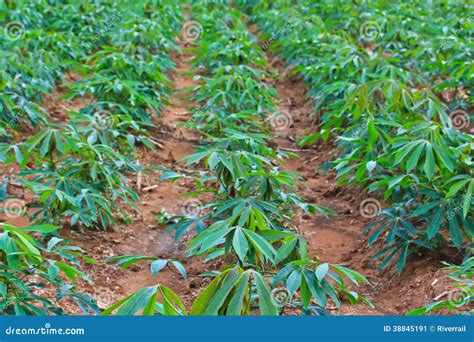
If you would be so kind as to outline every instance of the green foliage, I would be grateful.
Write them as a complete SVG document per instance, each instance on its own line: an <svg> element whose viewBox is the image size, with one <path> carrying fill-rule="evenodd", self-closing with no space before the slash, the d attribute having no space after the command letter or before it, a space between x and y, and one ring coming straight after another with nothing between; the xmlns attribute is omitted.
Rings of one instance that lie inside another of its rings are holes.
<svg viewBox="0 0 474 342"><path fill-rule="evenodd" d="M1 63L0 86L2 93L0 97L0 121L6 125L0 131L4 138L16 138L8 131L28 119L35 128L40 124L46 126L25 142L1 145L1 162L20 164L20 181L34 194L35 200L27 206L39 208L31 218L57 224L65 218L72 225L79 223L89 227L98 225L104 227L117 223L116 213L125 205L138 209L133 203L139 198L127 185L125 173L141 171L132 161L138 143L153 149L156 142L150 137L151 115L160 111L169 93L170 83L164 73L174 66L168 52L180 49L173 39L182 19L180 6L170 1L130 4L119 1L86 4L74 3L63 4L38 1L33 3L7 4L6 20L18 23L22 36L18 39L2 35L1 50L6 51ZM80 113L68 112L74 115L66 127L57 127L47 122L48 113L40 107L44 94L53 92L60 81L65 81L64 73L75 70L83 72L82 78L70 85L71 91L68 97L91 95L95 97L94 102L80 109ZM9 35L5 29L1 34Z"/></svg>
<svg viewBox="0 0 474 342"><path fill-rule="evenodd" d="M159 113L163 105L162 95L169 92L169 80L154 66L153 61L145 61L141 55L135 56L130 56L119 48L109 47L95 53L84 63L82 73L88 76L72 84L70 94L66 97L71 98L79 96L83 97L87 94L93 95L99 102L95 106L100 105L112 113L125 114L140 121L150 122L149 112L154 111Z"/></svg>
<svg viewBox="0 0 474 342"><path fill-rule="evenodd" d="M75 286L79 277L93 284L90 279L80 268L80 260L83 259L92 263L93 261L82 256L82 251L79 247L69 246L61 238L51 237L45 247L33 234L37 233L46 234L56 231L59 227L48 225L34 225L22 228L17 228L8 224L2 224L0 236L0 309L3 314L30 315L63 314L62 309L56 304L67 297L74 302L87 314L91 312L98 312L98 307L90 296L76 291ZM55 298L47 298L37 293L50 285L56 292Z"/></svg>
<svg viewBox="0 0 474 342"><path fill-rule="evenodd" d="M156 143L151 136L150 132L146 128L152 127L142 122L136 121L130 116L123 114L113 114L105 112L101 107L97 112L105 113L102 115L98 114L94 114L95 109L101 106L97 105L84 108L80 113L71 112L74 116L71 121L81 135L85 136L88 142L92 144L100 144L109 146L116 150L122 154L131 156L135 148L140 145L145 146L150 149L154 149Z"/></svg>
<svg viewBox="0 0 474 342"><path fill-rule="evenodd" d="M264 277L259 273L253 270L245 270L239 267L234 267L224 271L215 278L201 293L193 303L190 313L193 315L237 315L250 314L253 308L252 302L256 300L252 293L255 293L258 300L258 310L261 315L278 315L277 308L272 298L271 292Z"/></svg>
<svg viewBox="0 0 474 342"><path fill-rule="evenodd" d="M272 41L270 48L292 65L295 74L303 78L308 88L308 96L314 100L314 110L320 122L320 130L300 138L300 144L304 146L335 136L339 142L339 156L325 167L336 169L339 185L360 185L387 202L388 208L380 212L376 221L365 228L370 232L369 245L383 239L384 246L373 257L382 260L379 265L382 270L398 258L397 267L400 273L409 255L423 248L433 249L447 243L468 252L474 232L472 166L474 143L472 134L468 134L468 110L472 105L472 45L467 41L472 29L471 18L466 18L470 5L462 3L417 4L417 15L413 16L412 3L390 3L332 4L303 1L292 7L285 1L250 3L246 1L239 1L263 31L262 40ZM464 110L461 125L452 114L458 109ZM272 37L285 26L284 35L277 39ZM291 17L297 17L290 25L285 25Z"/></svg>
<svg viewBox="0 0 474 342"><path fill-rule="evenodd" d="M28 164L34 165L35 169L22 171L19 176L26 176L21 181L37 198L28 206L40 208L32 215L32 219L40 218L43 222L58 223L66 217L70 218L70 224L74 225L79 222L88 227L98 223L104 227L117 222L112 213L119 208L117 198L134 207L133 201L138 200L138 196L125 185L126 178L123 172L128 171L140 171L139 167L107 145L97 144L90 137L86 138L78 132L74 126L67 126L63 128L50 126L22 143L12 145L8 144L0 144L0 159L7 164L15 162L22 167Z"/></svg>
<svg viewBox="0 0 474 342"><path fill-rule="evenodd" d="M213 199L204 204L197 215L171 216L168 231L176 230L176 237L181 237L187 229L195 227L198 233L188 245L188 256L206 255L206 261L222 256L232 264L222 270L206 287L194 301L189 312L193 315L240 315L247 314L278 315L281 309L275 299L271 287L283 281L284 274L274 284L267 275L277 275L279 270L286 270L297 265L304 267L313 275L309 280L312 289L324 288L320 297L315 297L312 306L317 309L307 313L322 313L328 303L326 295L339 304L338 293L344 293L353 303L366 300L347 289L345 281L338 272L358 285L357 281L368 282L354 271L335 265L330 282L319 272L310 272L312 266L319 264L308 259L307 244L304 238L294 233L291 223L296 210L327 216L334 214L331 210L306 201L297 194L298 187L303 185L301 176L282 169L283 159L295 156L271 147L267 116L274 110L273 99L276 94L275 90L268 87L266 80L272 73L264 70L268 67L263 51L242 20L243 14L237 10L228 8L226 2L202 2L191 3L193 17L202 27L202 36L195 42L199 47L189 49L195 53L194 65L202 76L190 75L202 81L200 85L186 90L191 93L190 97L201 104L187 125L198 130L205 140L195 153L184 158L187 166L205 167L205 172L183 174L170 170L164 172L161 179L174 181L185 178L193 180L198 189L189 195L211 194ZM123 300L124 303L136 301L141 304L126 312L135 313L156 301L157 287L143 289ZM122 257L123 265L140 260L153 260L147 257ZM155 266L159 270L166 264L166 260L154 260ZM310 300L305 294L304 305L299 307L308 309ZM184 313L176 299L171 306ZM106 311L111 312L122 304L119 302ZM293 289L303 293L308 287ZM167 301L164 294L162 302Z"/></svg>
<svg viewBox="0 0 474 342"><path fill-rule="evenodd" d="M153 315L157 313L164 315L178 316L187 314L186 308L180 298L169 288L160 284L141 289L117 302L101 313L101 315L108 315L114 313L117 315L133 315L139 312L143 315ZM161 303L156 301L161 299Z"/></svg>
<svg viewBox="0 0 474 342"><path fill-rule="evenodd" d="M306 260L295 260L288 264L278 272L272 281L274 286L281 282L286 286L288 296L286 305L294 307L307 312L325 313L325 309L329 298L334 302L337 308L341 308L341 303L339 294L343 294L352 304L356 304L359 300L373 307L372 303L363 297L359 297L357 293L346 288L344 277L348 279L355 284L364 283L368 283L367 279L357 272L340 265L334 265ZM298 289L300 292L300 302L293 297ZM317 305L311 303L312 298Z"/></svg>

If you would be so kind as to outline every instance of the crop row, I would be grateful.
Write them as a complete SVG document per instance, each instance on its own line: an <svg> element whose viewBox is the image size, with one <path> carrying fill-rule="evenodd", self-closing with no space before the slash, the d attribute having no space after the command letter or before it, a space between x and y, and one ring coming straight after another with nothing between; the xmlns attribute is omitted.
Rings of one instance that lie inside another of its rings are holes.
<svg viewBox="0 0 474 342"><path fill-rule="evenodd" d="M152 116L159 113L170 93L169 81L164 74L173 66L169 53L180 48L175 44L175 36L181 26L181 8L171 2L126 4L114 1L80 4L75 2L52 5L48 0L14 4L7 1L7 24L2 32L1 49L5 51L1 71L1 119L3 124L2 137L5 142L0 145L0 160L5 164L15 164L19 169L18 180L29 192L33 199L27 203L26 208L19 207L19 201L3 192L3 209L8 216L29 215L34 225L20 229L8 224L2 224L0 251L2 284L0 289L2 312L10 314L41 314L62 312L55 302L35 294L48 284L56 289L56 301L71 297L85 312L99 311L94 299L75 290L76 276L91 281L79 268L79 259L94 263L77 247L67 246L56 230L61 226L107 227L116 223L122 208L137 208L134 203L139 197L127 184L127 175L142 169L134 162L138 145L154 148ZM40 106L44 95L53 91L62 82L69 90L67 98L84 97L91 100L78 112L68 111L68 121L60 125L49 122L50 114ZM24 141L14 133L29 123L36 132ZM83 78L72 83L67 83L68 72L80 73ZM37 237L37 232L44 235L55 234L44 247ZM8 179L6 185L17 179Z"/></svg>
<svg viewBox="0 0 474 342"><path fill-rule="evenodd" d="M252 14L250 20L257 23L263 33L261 38L291 66L296 74L303 78L308 88L308 96L314 100L314 114L320 122L320 130L300 139L300 145L309 145L320 139L326 140L330 137L337 139L339 155L325 167L336 170L340 186L357 185L366 189L377 198L383 198L385 209L375 197L370 200L378 206L373 211L374 222L364 228L370 232L369 245L383 246L374 254L374 260L380 259L379 268L384 269L395 261L398 272L402 271L409 255L450 245L466 255L466 269L472 268L472 239L474 232L474 173L473 162L474 140L468 112L472 105L472 43L468 38L472 30L468 4L445 2L443 6L401 3L379 4L362 3L359 7L351 4L317 3L304 0L293 6L288 1L256 2L239 1L240 6ZM473 285L462 280L467 293ZM376 244L380 239L384 244Z"/></svg>

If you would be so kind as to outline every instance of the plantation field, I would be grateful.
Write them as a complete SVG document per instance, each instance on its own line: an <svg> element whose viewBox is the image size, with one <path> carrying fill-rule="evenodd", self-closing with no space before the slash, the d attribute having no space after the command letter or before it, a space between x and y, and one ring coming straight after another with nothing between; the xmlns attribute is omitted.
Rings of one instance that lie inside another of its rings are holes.
<svg viewBox="0 0 474 342"><path fill-rule="evenodd" d="M471 314L473 309L474 161L473 66L473 6L466 1L370 1L206 0L88 1L1 1L0 134L1 209L0 214L0 307L3 315L77 314L90 315L380 315Z"/></svg>

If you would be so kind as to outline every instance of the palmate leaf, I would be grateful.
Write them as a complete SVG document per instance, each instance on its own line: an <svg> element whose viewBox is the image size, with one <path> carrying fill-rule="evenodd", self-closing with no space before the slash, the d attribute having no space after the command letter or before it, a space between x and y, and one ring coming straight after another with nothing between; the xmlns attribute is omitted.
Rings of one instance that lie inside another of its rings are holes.
<svg viewBox="0 0 474 342"><path fill-rule="evenodd" d="M465 237L470 235L470 222L462 217L462 204L454 199L444 200L442 192L428 191L420 191L420 197L407 200L382 210L380 219L366 226L364 231L371 231L369 238L369 247L383 237L384 247L373 256L373 260L381 259L379 269L383 270L394 261L399 260L393 263L397 265L397 271L401 272L409 255L421 249L433 249L439 242L444 240L443 230L448 232L450 239L454 246L461 248Z"/></svg>
<svg viewBox="0 0 474 342"><path fill-rule="evenodd" d="M297 260L289 263L284 267L280 271L272 280L272 285L275 286L280 282L284 284L288 293L290 299L289 303L293 302L297 305L294 296L299 289L301 297L303 308L308 309L311 303L311 298L313 298L317 306L324 310L328 302L329 297L339 308L341 304L339 297L341 293L348 297L351 302L361 301L369 305L373 305L366 299L359 296L354 292L347 290L343 277L348 279L356 285L368 283L367 279L357 272L339 265L331 265L327 263L321 263L308 260Z"/></svg>
<svg viewBox="0 0 474 342"><path fill-rule="evenodd" d="M226 254L232 251L240 258L241 262L245 262L249 259L255 259L255 254L257 253L263 256L265 259L273 262L274 257L277 253L269 241L265 239L262 235L251 230L238 226L229 226L229 220L219 221L212 225L206 230L193 239L189 245L188 250L191 255L199 255L212 252L217 248L223 248L224 245L233 247L230 249L226 248Z"/></svg>
<svg viewBox="0 0 474 342"><path fill-rule="evenodd" d="M171 290L163 285L159 284L141 289L117 302L102 312L101 315L109 315L113 313L116 315L134 315L140 312L144 315L153 315L157 313L165 315L186 315L187 312L181 299ZM158 301L161 297L161 305L159 305Z"/></svg>
<svg viewBox="0 0 474 342"><path fill-rule="evenodd" d="M261 274L253 270L245 270L239 267L235 267L226 270L216 277L203 291L196 299L193 304L191 310L191 315L235 315L250 314L251 307L250 302L255 299L251 295L254 290L257 296L260 315L277 315L278 311L274 303L271 298L271 292L266 280Z"/></svg>
<svg viewBox="0 0 474 342"><path fill-rule="evenodd" d="M33 181L20 179L28 188L33 191L37 200L31 205L42 207L33 214L33 219L39 218L44 222L57 223L65 216L70 216L70 221L72 225L80 222L88 226L98 223L104 227L117 222L112 212L118 208L115 199L120 198L134 208L138 209L133 202L138 200L138 196L131 190L124 186L125 177L121 172L141 170L126 157L108 146L99 144L92 144L80 134L80 130L72 125L64 127L53 125L41 131L21 145L23 158L20 162L22 167L34 157L36 167L32 170L21 171L21 176L30 175L34 177ZM110 197L115 201L109 201Z"/></svg>
<svg viewBox="0 0 474 342"><path fill-rule="evenodd" d="M40 232L46 234L56 230L60 227L48 225L35 225L19 228L9 224L2 225L4 231L0 235L0 251L6 255L0 272L6 286L0 286L0 298L10 298L0 309L5 314L62 314L62 310L56 304L45 298L33 294L33 289L48 286L56 290L58 300L65 297L72 299L85 313L89 314L91 310L96 312L96 307L87 295L77 292L71 283L75 284L79 277L94 285L91 280L80 268L78 259L82 258L82 250L78 247L66 245L63 239L52 237L45 248L33 235L29 235L30 232ZM33 277L37 278L35 282L28 281Z"/></svg>
<svg viewBox="0 0 474 342"><path fill-rule="evenodd" d="M396 154L394 165L397 165L404 161L406 161L404 165L407 172L411 172L419 165L419 161L423 155L424 157L423 170L428 179L432 179L435 173L436 168L441 169L446 168L450 171L453 171L455 162L450 150L441 145L432 143L427 140L415 140L400 146L399 144L393 145L399 150Z"/></svg>

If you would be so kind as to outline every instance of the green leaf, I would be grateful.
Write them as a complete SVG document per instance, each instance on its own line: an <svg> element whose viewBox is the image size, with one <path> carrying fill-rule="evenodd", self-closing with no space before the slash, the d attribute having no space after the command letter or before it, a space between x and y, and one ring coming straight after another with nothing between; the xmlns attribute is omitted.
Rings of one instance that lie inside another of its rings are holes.
<svg viewBox="0 0 474 342"><path fill-rule="evenodd" d="M406 246L402 251L402 253L401 253L397 263L397 269L398 273L401 273L405 265L407 256L408 254L408 249L409 245L407 243Z"/></svg>
<svg viewBox="0 0 474 342"><path fill-rule="evenodd" d="M449 232L451 240L456 247L460 248L462 244L462 233L458 223L458 220L455 214L448 220L449 230Z"/></svg>
<svg viewBox="0 0 474 342"><path fill-rule="evenodd" d="M150 266L152 275L152 276L156 276L156 274L162 270L166 265L168 261L163 259L160 259L153 261Z"/></svg>
<svg viewBox="0 0 474 342"><path fill-rule="evenodd" d="M433 217L433 218L428 226L427 235L428 239L432 238L437 234L441 227L441 220L445 212L445 208L446 207L442 206L436 212Z"/></svg>
<svg viewBox="0 0 474 342"><path fill-rule="evenodd" d="M273 261L273 256L277 254L277 253L270 243L269 243L264 239L257 234L247 229L244 229L243 231L258 251L264 255L270 260Z"/></svg>
<svg viewBox="0 0 474 342"><path fill-rule="evenodd" d="M467 215L471 206L472 196L474 188L474 180L471 180L471 181L467 189L466 193L464 197L463 210L463 218L466 218Z"/></svg>
<svg viewBox="0 0 474 342"><path fill-rule="evenodd" d="M302 278L301 271L298 269L294 269L290 274L287 279L286 284L287 289L290 295L293 295L300 286L301 284L301 276Z"/></svg>
<svg viewBox="0 0 474 342"><path fill-rule="evenodd" d="M165 315L170 315L177 316L186 315L187 313L186 309L183 303L177 294L168 288L160 284L159 289L162 295L162 303Z"/></svg>
<svg viewBox="0 0 474 342"><path fill-rule="evenodd" d="M316 268L315 273L316 276L319 281L323 281L322 280L325 276L327 273L329 269L329 267L328 263L323 263Z"/></svg>
<svg viewBox="0 0 474 342"><path fill-rule="evenodd" d="M261 315L278 315L278 309L273 303L271 296L271 292L262 275L255 271L252 272L256 283L257 292L259 299L259 307Z"/></svg>
<svg viewBox="0 0 474 342"><path fill-rule="evenodd" d="M43 224L41 225L35 225L19 228L13 228L14 230L19 231L38 232L42 233L44 234L53 232L59 229L61 227L48 224Z"/></svg>
<svg viewBox="0 0 474 342"><path fill-rule="evenodd" d="M373 173L372 172L375 168L377 164L377 162L372 160L373 161L370 161L366 163L366 167L368 171L369 174Z"/></svg>
<svg viewBox="0 0 474 342"><path fill-rule="evenodd" d="M303 273L305 280L305 282L309 289L311 293L316 300L320 306L325 307L327 304L327 299L325 294L323 290L320 285L319 281L316 277L312 272L307 271ZM335 301L336 305L338 305L338 301ZM335 295L334 296L334 298L338 298ZM326 282L324 283L328 284L330 283Z"/></svg>
<svg viewBox="0 0 474 342"><path fill-rule="evenodd" d="M301 285L300 289L301 297L302 302L304 307L307 308L310 302L311 298L311 293L308 285L305 278L303 276L302 278Z"/></svg>
<svg viewBox="0 0 474 342"><path fill-rule="evenodd" d="M234 234L233 241L233 246L239 258L242 262L244 262L246 254L247 254L249 247L247 240L245 236L240 227L237 227Z"/></svg>
<svg viewBox="0 0 474 342"><path fill-rule="evenodd" d="M187 276L186 270L182 264L181 262L174 260L169 261L173 264L180 273L184 280Z"/></svg>
<svg viewBox="0 0 474 342"><path fill-rule="evenodd" d="M277 263L279 263L286 259L294 249L298 240L297 238L294 238L289 241L287 241L283 242L282 246L278 249L277 253L277 257L275 261Z"/></svg>
<svg viewBox="0 0 474 342"><path fill-rule="evenodd" d="M456 183L450 187L450 188L446 196L447 197L449 198L452 197L462 188L469 182L469 179L467 179Z"/></svg>
<svg viewBox="0 0 474 342"><path fill-rule="evenodd" d="M194 301L191 308L191 315L202 315L205 311L214 295L218 289L223 279L230 271L230 269L222 273L213 280L198 296Z"/></svg>
<svg viewBox="0 0 474 342"><path fill-rule="evenodd" d="M134 294L128 298L128 300L124 302L122 306L117 310L116 315L121 315L128 316L136 314L139 311L145 308L150 300L156 297L156 293L158 289L157 285L149 287L143 288L139 290Z"/></svg>
<svg viewBox="0 0 474 342"><path fill-rule="evenodd" d="M417 166L418 162L419 159L423 150L424 146L423 144L419 144L419 145L411 155L408 159L406 164L407 172L409 172L411 171Z"/></svg>
<svg viewBox="0 0 474 342"><path fill-rule="evenodd" d="M237 282L241 279L241 275L239 274L230 273L221 286L216 292L210 301L204 312L204 315L218 315L220 309L224 303L227 297Z"/></svg>
<svg viewBox="0 0 474 342"><path fill-rule="evenodd" d="M378 135L375 127L374 120L369 118L368 127L369 143L371 147L375 146L375 144L377 140Z"/></svg>
<svg viewBox="0 0 474 342"><path fill-rule="evenodd" d="M240 281L233 297L230 302L227 310L226 315L241 315L243 310L243 302L246 295L248 291L250 272L246 272Z"/></svg>
<svg viewBox="0 0 474 342"><path fill-rule="evenodd" d="M429 179L432 179L434 175L435 163L433 151L431 144L427 144L426 148L426 152L424 167L424 171L426 175Z"/></svg>
<svg viewBox="0 0 474 342"><path fill-rule="evenodd" d="M155 314L158 291L155 291L148 301L147 304L143 310L142 314L145 316L151 316Z"/></svg>

